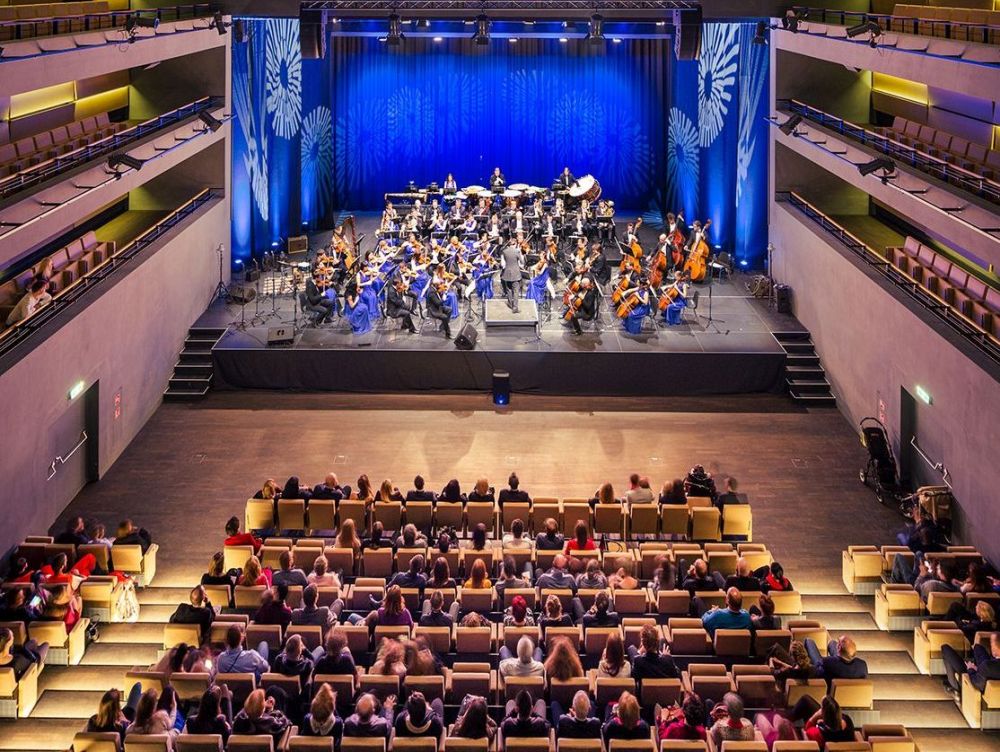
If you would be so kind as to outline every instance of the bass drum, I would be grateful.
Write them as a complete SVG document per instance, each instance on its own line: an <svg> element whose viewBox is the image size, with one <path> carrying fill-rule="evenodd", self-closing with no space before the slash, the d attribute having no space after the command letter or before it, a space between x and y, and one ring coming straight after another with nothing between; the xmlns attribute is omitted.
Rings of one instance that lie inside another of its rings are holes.
<svg viewBox="0 0 1000 752"><path fill-rule="evenodd" d="M596 202L600 197L602 190L599 181L592 175L587 175L581 176L568 190L570 197L579 200L586 200L591 203Z"/></svg>

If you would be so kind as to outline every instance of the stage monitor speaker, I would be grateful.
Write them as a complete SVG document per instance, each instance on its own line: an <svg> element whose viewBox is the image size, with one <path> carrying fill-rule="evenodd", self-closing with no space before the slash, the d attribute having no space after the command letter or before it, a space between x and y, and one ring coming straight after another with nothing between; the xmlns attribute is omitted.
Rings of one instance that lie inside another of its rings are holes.
<svg viewBox="0 0 1000 752"><path fill-rule="evenodd" d="M301 55L303 59L324 59L326 50L326 36L324 32L324 25L319 23L302 23L300 27L300 39Z"/></svg>
<svg viewBox="0 0 1000 752"><path fill-rule="evenodd" d="M775 293L777 309L778 313L788 314L792 314L791 297L791 289L788 285L782 284L775 285Z"/></svg>
<svg viewBox="0 0 1000 752"><path fill-rule="evenodd" d="M509 372L503 371L494 371L492 377L492 392L494 405L505 406L510 403L510 377Z"/></svg>
<svg viewBox="0 0 1000 752"><path fill-rule="evenodd" d="M295 334L293 328L288 326L280 326L278 327L269 327L267 337L267 346L291 344L294 340Z"/></svg>
<svg viewBox="0 0 1000 752"><path fill-rule="evenodd" d="M454 340L456 348L462 350L473 350L476 344L478 333L474 325L468 322L460 331Z"/></svg>
<svg viewBox="0 0 1000 752"><path fill-rule="evenodd" d="M251 286L243 284L230 285L229 292L229 299L233 302L239 304L246 304L253 301L256 296L256 290Z"/></svg>
<svg viewBox="0 0 1000 752"><path fill-rule="evenodd" d="M700 7L695 10L673 10L675 56L680 61L690 61L699 59L702 40L702 13Z"/></svg>

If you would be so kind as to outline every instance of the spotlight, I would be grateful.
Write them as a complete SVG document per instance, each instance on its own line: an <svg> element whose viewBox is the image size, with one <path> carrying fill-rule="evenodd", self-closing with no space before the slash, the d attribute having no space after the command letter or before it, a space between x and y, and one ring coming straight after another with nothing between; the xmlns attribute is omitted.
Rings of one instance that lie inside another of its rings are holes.
<svg viewBox="0 0 1000 752"><path fill-rule="evenodd" d="M882 30L878 23L874 21L868 21L849 27L846 31L847 36L852 39L865 34L870 34L869 45L873 48L877 47L878 39L882 34Z"/></svg>
<svg viewBox="0 0 1000 752"><path fill-rule="evenodd" d="M439 43L443 41L443 37L439 36L436 36L432 38L435 43Z"/></svg>
<svg viewBox="0 0 1000 752"><path fill-rule="evenodd" d="M121 172L119 168L124 166L138 171L142 168L144 162L125 153L116 153L108 157L107 162L107 166L114 172L116 179L121 177Z"/></svg>
<svg viewBox="0 0 1000 752"><path fill-rule="evenodd" d="M215 132L220 129L223 123L216 118L210 113L206 111L200 111L198 114L198 118L206 125L209 130Z"/></svg>
<svg viewBox="0 0 1000 752"><path fill-rule="evenodd" d="M160 21L159 17L148 17L140 15L137 15L135 19L136 26L143 28L151 28L155 29L159 27Z"/></svg>
<svg viewBox="0 0 1000 752"><path fill-rule="evenodd" d="M558 39L560 43L568 43L568 38L564 37L562 37Z"/></svg>
<svg viewBox="0 0 1000 752"><path fill-rule="evenodd" d="M227 24L224 19L223 15L221 11L216 11L213 16L213 18L209 25L209 28L213 28L217 31L219 35L225 35L227 32Z"/></svg>
<svg viewBox="0 0 1000 752"><path fill-rule="evenodd" d="M889 177L896 169L895 163L891 159L884 157L880 157L866 163L857 165L857 169L862 176L866 176L883 169L884 173L881 177L884 179Z"/></svg>
<svg viewBox="0 0 1000 752"><path fill-rule="evenodd" d="M490 41L491 20L486 14L480 14L475 21L476 28L472 38L475 44L482 46L488 45Z"/></svg>
<svg viewBox="0 0 1000 752"><path fill-rule="evenodd" d="M756 24L756 28L755 35L752 41L753 45L766 45L767 43L766 37L767 23L764 21L758 21Z"/></svg>
<svg viewBox="0 0 1000 752"><path fill-rule="evenodd" d="M622 43L623 40L620 38L612 38L612 42L616 44L618 44Z"/></svg>
<svg viewBox="0 0 1000 752"><path fill-rule="evenodd" d="M386 37L387 44L391 46L399 46L405 38L402 32L402 23L399 14L391 13L388 18L388 33Z"/></svg>
<svg viewBox="0 0 1000 752"><path fill-rule="evenodd" d="M795 129L803 119L801 115L793 114L779 127L779 130L786 135L794 135Z"/></svg>
<svg viewBox="0 0 1000 752"><path fill-rule="evenodd" d="M600 14L594 13L591 17L589 23L587 38L592 44L597 44L605 42L603 27L604 19Z"/></svg>
<svg viewBox="0 0 1000 752"><path fill-rule="evenodd" d="M429 19L423 18L417 20L416 25L416 29L425 29L423 30L429 29L431 24Z"/></svg>
<svg viewBox="0 0 1000 752"><path fill-rule="evenodd" d="M791 9L785 12L787 13L781 18L782 27L795 33L797 33L799 22L807 17L807 12L797 12Z"/></svg>
<svg viewBox="0 0 1000 752"><path fill-rule="evenodd" d="M508 406L510 402L511 393L510 386L510 375L508 371L493 371L492 380L492 395L494 404L501 407Z"/></svg>

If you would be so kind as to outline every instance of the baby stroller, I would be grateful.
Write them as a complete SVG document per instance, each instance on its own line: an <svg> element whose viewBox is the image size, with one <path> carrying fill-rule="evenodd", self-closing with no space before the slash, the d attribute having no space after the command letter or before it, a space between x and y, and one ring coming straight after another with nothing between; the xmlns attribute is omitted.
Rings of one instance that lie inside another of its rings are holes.
<svg viewBox="0 0 1000 752"><path fill-rule="evenodd" d="M882 504L900 504L902 493L898 477L897 465L892 453L885 427L876 417L865 417L860 421L861 443L868 450L869 458L866 466L859 473L861 482L874 490L877 500Z"/></svg>

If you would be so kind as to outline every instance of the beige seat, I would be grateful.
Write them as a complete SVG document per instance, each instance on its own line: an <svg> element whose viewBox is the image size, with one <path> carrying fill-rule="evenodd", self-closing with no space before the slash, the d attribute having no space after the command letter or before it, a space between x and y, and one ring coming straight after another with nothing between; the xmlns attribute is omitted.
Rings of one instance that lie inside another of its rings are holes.
<svg viewBox="0 0 1000 752"><path fill-rule="evenodd" d="M723 507L722 518L722 537L738 537L752 540L752 513L750 504L727 504Z"/></svg>
<svg viewBox="0 0 1000 752"><path fill-rule="evenodd" d="M274 739L269 735L246 735L232 734L229 739L226 748L226 752L274 752L276 748L274 743ZM286 733L285 737L276 749L284 749L285 741L290 734Z"/></svg>
<svg viewBox="0 0 1000 752"><path fill-rule="evenodd" d="M406 524L414 524L420 530L430 530L433 518L433 502L409 501L404 504L404 516Z"/></svg>
<svg viewBox="0 0 1000 752"><path fill-rule="evenodd" d="M292 736L289 740L287 749L291 752L306 751L310 752L317 751L323 751L332 752L334 748L334 741L333 737L300 736Z"/></svg>
<svg viewBox="0 0 1000 752"><path fill-rule="evenodd" d="M78 732L73 738L72 748L74 752L118 752L122 749L120 735L115 732Z"/></svg>
<svg viewBox="0 0 1000 752"><path fill-rule="evenodd" d="M59 665L78 665L84 653L85 647L85 634L90 621L85 617L81 617L67 634L65 622L59 621L39 621L31 622L28 626L28 637L40 644L46 641L49 645L49 651L46 660L46 664Z"/></svg>
<svg viewBox="0 0 1000 752"><path fill-rule="evenodd" d="M271 530L274 526L274 502L269 499L254 499L252 498L247 501L245 508L245 530L249 531L256 530Z"/></svg>
<svg viewBox="0 0 1000 752"><path fill-rule="evenodd" d="M949 645L961 655L967 651L968 644L962 632L954 622L927 620L914 629L914 643L913 658L919 670L924 674L937 675L944 675L945 671L944 665L941 655L941 650L944 645Z"/></svg>
<svg viewBox="0 0 1000 752"><path fill-rule="evenodd" d="M167 623L163 625L163 649L167 650L183 643L192 646L199 646L201 642L200 626L195 624Z"/></svg>
<svg viewBox="0 0 1000 752"><path fill-rule="evenodd" d="M171 738L166 734L131 734L127 736L125 746L125 752L172 752L172 748Z"/></svg>
<svg viewBox="0 0 1000 752"><path fill-rule="evenodd" d="M372 508L373 514L373 521L381 522L385 530L400 530L402 526L402 503L398 501L393 501L378 501L374 503Z"/></svg>
<svg viewBox="0 0 1000 752"><path fill-rule="evenodd" d="M413 692L421 692L428 701L440 698L443 702L445 698L445 677L441 675L435 676L408 676L404 678L403 685L407 695Z"/></svg>
<svg viewBox="0 0 1000 752"><path fill-rule="evenodd" d="M842 554L842 578L845 586L849 592L858 595L869 595L874 593L882 582L883 558L878 548L874 546L849 546Z"/></svg>
<svg viewBox="0 0 1000 752"><path fill-rule="evenodd" d="M710 507L691 507L691 538L696 541L708 541L720 540L720 514L718 508Z"/></svg>
<svg viewBox="0 0 1000 752"><path fill-rule="evenodd" d="M39 696L38 689L38 679L41 669L38 663L31 663L18 680L12 667L6 666L0 667L0 717L7 718L23 718L28 716L35 705Z"/></svg>
<svg viewBox="0 0 1000 752"><path fill-rule="evenodd" d="M140 545L116 544L112 546L112 557L115 564L115 568L132 576L140 588L150 585L155 576L158 545L154 543L150 545L144 555Z"/></svg>
<svg viewBox="0 0 1000 752"><path fill-rule="evenodd" d="M878 723L880 712L874 709L873 697L874 693L873 682L869 679L838 679L832 679L831 694L845 712L858 724Z"/></svg>
<svg viewBox="0 0 1000 752"><path fill-rule="evenodd" d="M524 524L526 530L530 529L531 519L531 506L530 502L505 502L500 511L501 517L501 523L503 531L509 531L512 523L515 519L520 519Z"/></svg>
<svg viewBox="0 0 1000 752"><path fill-rule="evenodd" d="M348 518L354 521L357 530L361 531L367 528L366 522L367 506L364 501L356 500L345 500L338 502L337 510L338 530Z"/></svg>

